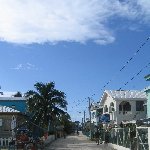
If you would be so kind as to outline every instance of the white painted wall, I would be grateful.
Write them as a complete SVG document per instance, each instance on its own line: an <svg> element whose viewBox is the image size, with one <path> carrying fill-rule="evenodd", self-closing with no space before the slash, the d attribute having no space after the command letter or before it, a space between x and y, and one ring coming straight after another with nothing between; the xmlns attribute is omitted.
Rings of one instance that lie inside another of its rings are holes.
<svg viewBox="0 0 150 150"><path fill-rule="evenodd" d="M138 100L117 100L116 103L116 112L117 120L116 120L118 125L119 123L120 125L121 121L126 120L128 121L137 120L141 119L146 118L146 110L142 111L136 111L136 101ZM119 109L119 105L122 101L126 101L130 103L131 107L131 111L126 113L127 114L123 114L122 111L120 114Z"/></svg>

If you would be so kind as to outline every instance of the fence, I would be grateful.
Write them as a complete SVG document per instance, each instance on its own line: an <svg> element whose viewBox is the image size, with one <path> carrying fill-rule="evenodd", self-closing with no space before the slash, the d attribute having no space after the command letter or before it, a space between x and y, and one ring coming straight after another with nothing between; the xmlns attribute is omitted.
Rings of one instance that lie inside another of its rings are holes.
<svg viewBox="0 0 150 150"><path fill-rule="evenodd" d="M130 128L113 128L110 133L110 143L128 148L132 150L149 150L149 145L148 143L150 142L148 138L148 136L150 133L148 129L148 127L136 127L135 130L130 130Z"/></svg>
<svg viewBox="0 0 150 150"><path fill-rule="evenodd" d="M110 142L113 144L119 145L127 148L131 148L131 139L130 132L130 128L113 128L110 133Z"/></svg>
<svg viewBox="0 0 150 150"><path fill-rule="evenodd" d="M148 137L148 133L149 135L148 131L148 127L137 127L137 149L140 150L149 150Z"/></svg>
<svg viewBox="0 0 150 150"><path fill-rule="evenodd" d="M0 148L4 148L9 146L9 142L13 139L11 138L0 138Z"/></svg>

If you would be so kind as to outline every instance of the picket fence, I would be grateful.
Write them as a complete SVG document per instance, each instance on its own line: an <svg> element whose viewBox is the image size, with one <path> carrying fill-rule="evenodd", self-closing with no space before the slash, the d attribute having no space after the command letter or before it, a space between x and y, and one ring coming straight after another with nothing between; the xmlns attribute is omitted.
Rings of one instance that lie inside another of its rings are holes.
<svg viewBox="0 0 150 150"><path fill-rule="evenodd" d="M0 138L0 147L8 147L9 146L9 142L13 139L11 137L9 138Z"/></svg>

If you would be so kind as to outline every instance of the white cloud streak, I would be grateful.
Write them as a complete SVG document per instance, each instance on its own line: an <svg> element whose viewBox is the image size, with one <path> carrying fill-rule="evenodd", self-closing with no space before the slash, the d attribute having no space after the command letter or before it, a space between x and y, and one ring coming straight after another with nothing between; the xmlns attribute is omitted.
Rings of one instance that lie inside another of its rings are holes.
<svg viewBox="0 0 150 150"><path fill-rule="evenodd" d="M69 41L84 43L89 40L91 40L99 44L105 44L112 43L115 39L113 32L113 30L109 25L109 21L114 17L133 20L141 20L146 23L150 20L150 0L135 0L127 2L124 0L42 0L0 0L0 40L3 41L21 44L41 43L48 42L52 43L56 43L60 41Z"/></svg>
<svg viewBox="0 0 150 150"><path fill-rule="evenodd" d="M19 64L15 67L10 69L17 70L38 70L38 68L34 65L30 63L25 63L27 64Z"/></svg>

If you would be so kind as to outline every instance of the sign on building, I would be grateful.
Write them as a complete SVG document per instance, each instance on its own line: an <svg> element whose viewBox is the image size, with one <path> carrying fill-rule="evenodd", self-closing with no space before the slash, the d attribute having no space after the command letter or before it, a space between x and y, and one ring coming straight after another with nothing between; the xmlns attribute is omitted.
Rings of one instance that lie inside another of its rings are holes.
<svg viewBox="0 0 150 150"><path fill-rule="evenodd" d="M2 126L2 119L0 119L0 126Z"/></svg>

